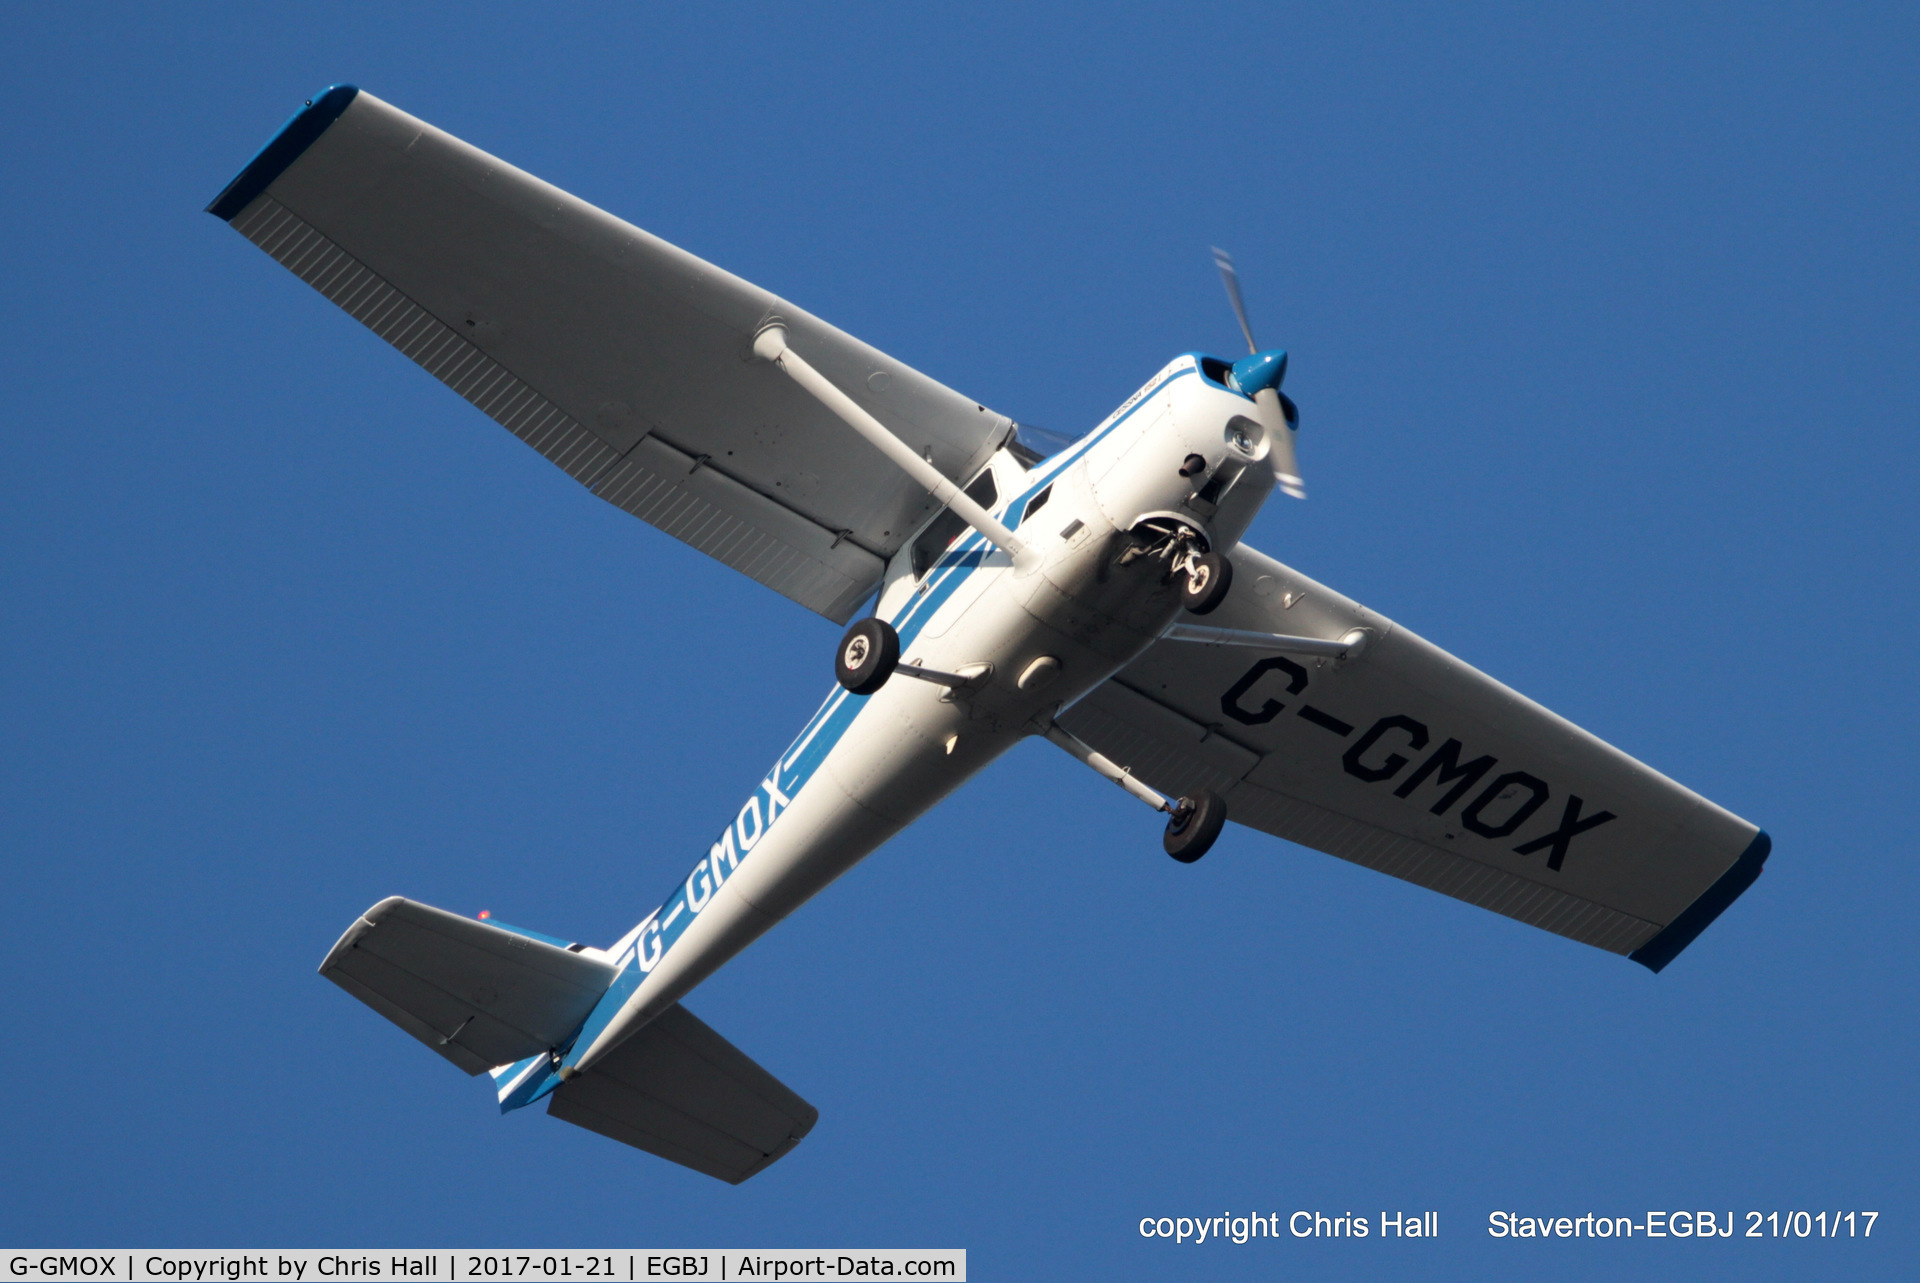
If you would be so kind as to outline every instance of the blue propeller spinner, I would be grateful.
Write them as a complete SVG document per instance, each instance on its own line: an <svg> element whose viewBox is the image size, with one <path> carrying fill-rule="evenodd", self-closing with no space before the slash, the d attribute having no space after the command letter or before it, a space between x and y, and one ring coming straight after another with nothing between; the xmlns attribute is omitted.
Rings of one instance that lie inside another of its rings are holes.
<svg viewBox="0 0 1920 1283"><path fill-rule="evenodd" d="M1228 385L1235 390L1252 398L1260 390L1269 388L1277 390L1283 383L1287 368L1288 356L1284 349L1255 353L1232 364Z"/></svg>

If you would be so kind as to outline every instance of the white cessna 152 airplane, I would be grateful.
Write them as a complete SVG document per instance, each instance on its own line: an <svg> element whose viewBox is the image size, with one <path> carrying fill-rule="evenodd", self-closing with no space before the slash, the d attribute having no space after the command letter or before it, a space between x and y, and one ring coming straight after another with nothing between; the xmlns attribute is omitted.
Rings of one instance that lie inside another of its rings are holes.
<svg viewBox="0 0 1920 1283"><path fill-rule="evenodd" d="M307 103L208 209L600 497L837 623L873 601L836 653L837 686L667 900L604 950L389 897L358 917L327 956L320 972L468 1073L492 1073L503 1111L546 1099L550 1114L735 1184L765 1168L806 1136L818 1112L679 1005L698 982L1026 736L1043 736L1166 817L1165 851L1193 862L1233 819L1661 970L1757 878L1770 846L1766 834L1382 617L1238 541L1274 487L1301 496L1283 351L1173 359L1090 433L1048 458L1022 443L1017 425L792 305L345 84ZM1217 255L1232 303L1248 328L1229 259Z"/></svg>

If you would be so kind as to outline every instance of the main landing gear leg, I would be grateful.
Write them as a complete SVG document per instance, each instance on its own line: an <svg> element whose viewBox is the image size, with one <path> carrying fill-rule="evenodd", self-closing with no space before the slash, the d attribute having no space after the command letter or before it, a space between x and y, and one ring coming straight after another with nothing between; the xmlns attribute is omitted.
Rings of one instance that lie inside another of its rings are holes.
<svg viewBox="0 0 1920 1283"><path fill-rule="evenodd" d="M1226 818L1225 801L1210 790L1201 789L1176 801L1168 799L1058 725L1049 723L1046 737L1102 776L1117 784L1134 797L1169 816L1163 841L1165 851L1179 862L1190 863L1198 860L1208 851L1220 834Z"/></svg>
<svg viewBox="0 0 1920 1283"><path fill-rule="evenodd" d="M835 676L840 685L855 695L870 695L881 689L892 675L897 674L945 687L951 692L965 691L981 685L993 670L990 664L971 665L965 673L949 673L900 661L900 638L891 625L876 617L857 621L844 636L836 653Z"/></svg>

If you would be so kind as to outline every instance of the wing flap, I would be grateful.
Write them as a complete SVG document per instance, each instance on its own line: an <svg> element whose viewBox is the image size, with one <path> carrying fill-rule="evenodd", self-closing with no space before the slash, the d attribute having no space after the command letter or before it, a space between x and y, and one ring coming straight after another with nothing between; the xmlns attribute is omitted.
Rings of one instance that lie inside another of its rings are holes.
<svg viewBox="0 0 1920 1283"><path fill-rule="evenodd" d="M319 972L471 1075L534 1055L564 1042L577 1029L613 979L613 966L520 934L394 896L374 906L356 920L324 960Z"/></svg>
<svg viewBox="0 0 1920 1283"><path fill-rule="evenodd" d="M570 1078L551 1095L548 1112L555 1117L736 1185L791 1151L818 1120L817 1110L677 1003L584 1073Z"/></svg>

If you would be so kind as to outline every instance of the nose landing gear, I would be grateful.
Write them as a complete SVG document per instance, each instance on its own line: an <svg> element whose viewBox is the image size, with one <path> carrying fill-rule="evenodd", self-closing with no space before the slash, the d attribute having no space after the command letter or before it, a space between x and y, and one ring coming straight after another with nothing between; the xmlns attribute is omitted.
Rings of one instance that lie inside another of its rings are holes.
<svg viewBox="0 0 1920 1283"><path fill-rule="evenodd" d="M1232 563L1219 553L1190 551L1183 560L1185 573L1181 589L1182 606L1192 615L1205 615L1214 610L1225 600L1232 583Z"/></svg>
<svg viewBox="0 0 1920 1283"><path fill-rule="evenodd" d="M1183 520L1170 514L1153 514L1137 523L1130 532L1134 544L1120 557L1119 565L1126 566L1144 558L1160 559L1167 569L1161 583L1179 582L1182 607L1190 614L1205 616L1224 602L1232 583L1232 564L1223 554L1209 550L1205 536Z"/></svg>

